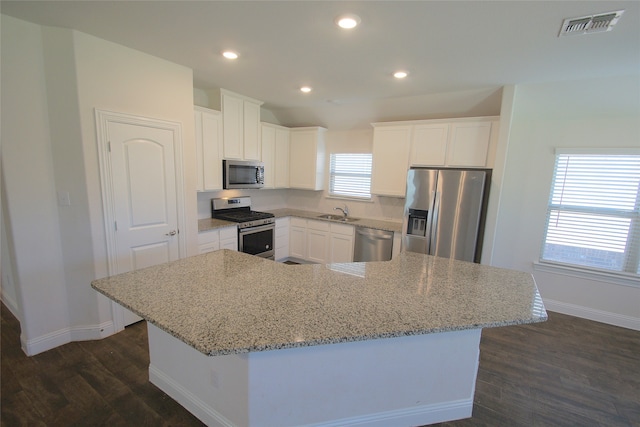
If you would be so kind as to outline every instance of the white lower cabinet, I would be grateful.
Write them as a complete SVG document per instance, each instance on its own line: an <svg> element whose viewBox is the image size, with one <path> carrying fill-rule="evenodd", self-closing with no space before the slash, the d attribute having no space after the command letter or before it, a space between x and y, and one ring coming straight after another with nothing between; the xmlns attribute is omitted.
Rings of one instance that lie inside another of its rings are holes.
<svg viewBox="0 0 640 427"><path fill-rule="evenodd" d="M306 228L307 220L291 216L290 221L289 242L290 240L289 253L291 258L295 258L301 260L306 260L306 244L307 230Z"/></svg>
<svg viewBox="0 0 640 427"><path fill-rule="evenodd" d="M338 263L353 262L353 257L354 237L355 231L354 227L355 226L331 223L330 226L330 254L329 263Z"/></svg>
<svg viewBox="0 0 640 427"><path fill-rule="evenodd" d="M209 230L211 231L202 232L198 234L198 238L199 252L201 254L214 251L219 249L219 234L218 230Z"/></svg>
<svg viewBox="0 0 640 427"><path fill-rule="evenodd" d="M237 226L231 226L199 233L198 237L199 253L201 254L221 249L228 249L238 251L237 230Z"/></svg>
<svg viewBox="0 0 640 427"><path fill-rule="evenodd" d="M275 224L275 235L274 239L275 261L282 261L288 259L290 255L289 247L290 247L289 231L290 225L290 219L287 217L283 218L277 218Z"/></svg>
<svg viewBox="0 0 640 427"><path fill-rule="evenodd" d="M289 256L294 259L322 264L344 262L353 262L354 226L350 225L291 217L289 231Z"/></svg>
<svg viewBox="0 0 640 427"><path fill-rule="evenodd" d="M306 259L314 263L327 264L330 256L330 246L329 242L330 230L330 226L329 222L309 220L307 222L307 255Z"/></svg>
<svg viewBox="0 0 640 427"><path fill-rule="evenodd" d="M220 249L238 250L238 230L236 226L223 228L219 229L220 237Z"/></svg>

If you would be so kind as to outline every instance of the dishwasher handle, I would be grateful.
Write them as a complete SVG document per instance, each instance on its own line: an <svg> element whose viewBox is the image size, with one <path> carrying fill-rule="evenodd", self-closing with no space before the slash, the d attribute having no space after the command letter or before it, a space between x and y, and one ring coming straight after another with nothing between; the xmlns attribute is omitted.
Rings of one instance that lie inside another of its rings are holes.
<svg viewBox="0 0 640 427"><path fill-rule="evenodd" d="M393 235L388 233L382 234L378 232L373 232L369 229L363 229L357 228L356 233L369 238L376 240L391 240L393 237Z"/></svg>

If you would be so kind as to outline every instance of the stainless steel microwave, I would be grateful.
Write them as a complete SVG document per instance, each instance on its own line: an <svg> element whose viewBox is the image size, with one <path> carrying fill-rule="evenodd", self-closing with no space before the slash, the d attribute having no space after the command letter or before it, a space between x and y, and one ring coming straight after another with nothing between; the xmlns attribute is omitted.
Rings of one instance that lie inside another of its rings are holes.
<svg viewBox="0 0 640 427"><path fill-rule="evenodd" d="M255 161L223 160L223 189L258 189L264 187L264 163Z"/></svg>

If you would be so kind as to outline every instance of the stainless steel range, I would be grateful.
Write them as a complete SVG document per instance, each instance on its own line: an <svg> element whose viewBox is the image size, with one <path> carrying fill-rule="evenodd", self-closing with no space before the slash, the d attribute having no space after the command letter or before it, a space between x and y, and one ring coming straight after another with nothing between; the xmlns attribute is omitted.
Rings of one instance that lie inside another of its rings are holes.
<svg viewBox="0 0 640 427"><path fill-rule="evenodd" d="M274 259L274 241L275 219L273 214L251 210L251 200L249 196L243 196L232 198L221 198L211 199L212 205L212 217L214 218L238 223L238 251L270 259Z"/></svg>

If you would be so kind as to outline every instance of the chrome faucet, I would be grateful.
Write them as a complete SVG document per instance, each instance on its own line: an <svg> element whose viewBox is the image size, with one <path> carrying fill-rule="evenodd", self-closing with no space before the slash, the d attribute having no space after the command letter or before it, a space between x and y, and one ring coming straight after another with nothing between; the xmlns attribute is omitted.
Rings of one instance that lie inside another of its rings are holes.
<svg viewBox="0 0 640 427"><path fill-rule="evenodd" d="M344 218L348 218L347 217L349 213L347 205L345 204L344 208L339 207L335 207L334 210L339 210L343 213L344 217Z"/></svg>

